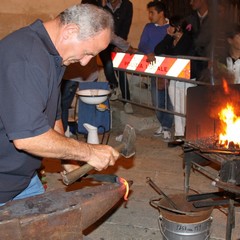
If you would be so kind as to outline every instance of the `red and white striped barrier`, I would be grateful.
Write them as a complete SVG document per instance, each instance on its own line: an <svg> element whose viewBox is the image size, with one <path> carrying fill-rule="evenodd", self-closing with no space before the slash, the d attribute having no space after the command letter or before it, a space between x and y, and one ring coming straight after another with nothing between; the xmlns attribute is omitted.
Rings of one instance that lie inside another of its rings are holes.
<svg viewBox="0 0 240 240"><path fill-rule="evenodd" d="M112 52L112 55L113 67L117 69L124 69L139 72L169 76L181 78L190 79L190 61L189 59L185 59L170 57L164 57L156 56L156 62L153 64L149 62L146 61L147 59L146 55L138 54L131 54L119 52Z"/></svg>

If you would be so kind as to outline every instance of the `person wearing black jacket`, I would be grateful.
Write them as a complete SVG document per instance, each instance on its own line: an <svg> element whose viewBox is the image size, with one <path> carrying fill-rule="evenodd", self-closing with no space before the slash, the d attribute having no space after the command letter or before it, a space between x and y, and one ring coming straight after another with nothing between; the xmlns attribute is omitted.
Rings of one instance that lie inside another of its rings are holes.
<svg viewBox="0 0 240 240"><path fill-rule="evenodd" d="M193 39L191 33L191 29L190 31L191 26L180 16L174 16L169 19L169 21L170 25L167 31L168 34L166 35L162 41L157 44L154 50L155 55L159 55L163 54L168 55L190 55L192 52L193 43Z"/></svg>
<svg viewBox="0 0 240 240"><path fill-rule="evenodd" d="M198 57L202 57L211 58L212 50L212 38L213 30L216 31L216 29L213 29L212 20L211 21L209 1L207 0L191 0L190 3L192 9L192 13L186 18L188 23L190 23L193 36L193 44L192 55ZM208 61L198 60L194 60L196 61L192 61L192 69L197 80L202 81L204 80L206 72L208 71Z"/></svg>
<svg viewBox="0 0 240 240"><path fill-rule="evenodd" d="M108 11L113 15L114 21L114 31L115 35L127 41L128 36L130 29L132 21L133 13L133 7L132 3L128 0L83 0L82 3L93 4L97 6L102 7ZM111 90L112 88L115 93L118 86L118 82L114 71L111 56L111 52L116 49L124 50L118 46L112 41L107 48L103 51L99 53L100 58L103 64L105 74L106 78L109 83ZM128 80L127 80L125 72L119 71L119 83L122 95L122 98L126 100L130 100L130 94ZM124 109L126 113L133 113L132 106L128 103L124 104ZM129 52L134 52L129 43L129 49L126 50ZM109 100L116 100L118 96L114 95Z"/></svg>
<svg viewBox="0 0 240 240"><path fill-rule="evenodd" d="M161 54L168 55L191 55L193 46L193 40L191 30L191 25L187 23L187 22L183 17L179 16L174 16L169 19L169 26L167 30L167 34L163 40L157 44L154 50L155 55L163 55ZM183 82L170 80L168 91L170 98L176 112L184 113L185 108L184 104L186 95L186 89L193 84ZM175 134L175 138L179 137L183 138L185 134L185 118L178 116L174 116Z"/></svg>

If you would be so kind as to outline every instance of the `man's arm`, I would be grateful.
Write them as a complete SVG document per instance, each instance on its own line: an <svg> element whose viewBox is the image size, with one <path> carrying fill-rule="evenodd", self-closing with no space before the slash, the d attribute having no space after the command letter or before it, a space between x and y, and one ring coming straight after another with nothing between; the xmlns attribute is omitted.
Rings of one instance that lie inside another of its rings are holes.
<svg viewBox="0 0 240 240"><path fill-rule="evenodd" d="M112 35L111 43L117 47L119 49L120 49L125 52L129 50L128 49L132 46L129 45L131 44L127 42L127 41L120 37L115 34Z"/></svg>
<svg viewBox="0 0 240 240"><path fill-rule="evenodd" d="M96 170L100 171L106 168L110 165L114 165L114 164L118 157L119 153L109 146L105 145L95 145L89 144L82 142L77 141L71 138L68 138L56 131L57 130L50 129L50 130L40 135L34 137L22 139L18 139L13 141L15 146L18 150L24 151L37 156L49 158L56 158L66 160L72 160L83 161L88 163L93 166ZM58 122L56 128L60 127L61 123Z"/></svg>
<svg viewBox="0 0 240 240"><path fill-rule="evenodd" d="M75 160L62 160L61 164L65 171L66 170L68 172L72 171L80 167L79 162ZM57 120L55 123L54 130L63 135L65 135L64 132L64 130L62 120Z"/></svg>

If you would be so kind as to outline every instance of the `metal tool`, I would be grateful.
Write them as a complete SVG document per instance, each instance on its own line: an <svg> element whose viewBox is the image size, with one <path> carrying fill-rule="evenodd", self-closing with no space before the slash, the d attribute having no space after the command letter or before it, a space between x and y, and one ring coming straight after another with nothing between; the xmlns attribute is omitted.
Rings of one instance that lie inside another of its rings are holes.
<svg viewBox="0 0 240 240"><path fill-rule="evenodd" d="M129 158L135 155L135 144L136 138L135 129L131 126L127 124L124 129L123 134L122 140L120 144L114 148L117 151L124 157L127 158ZM85 164L79 168L70 172L61 172L62 177L64 185L69 185L73 183L93 169L93 166L89 165L90 164Z"/></svg>
<svg viewBox="0 0 240 240"><path fill-rule="evenodd" d="M179 210L176 204L162 191L151 179L152 178L147 177L146 180L147 178L147 184L148 182L150 186L157 192L165 198L174 209Z"/></svg>

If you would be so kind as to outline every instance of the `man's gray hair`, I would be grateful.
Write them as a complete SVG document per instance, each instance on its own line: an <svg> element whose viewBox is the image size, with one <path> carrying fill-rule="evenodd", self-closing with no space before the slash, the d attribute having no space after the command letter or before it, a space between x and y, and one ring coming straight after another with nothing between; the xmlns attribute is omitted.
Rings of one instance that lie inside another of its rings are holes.
<svg viewBox="0 0 240 240"><path fill-rule="evenodd" d="M105 10L91 4L78 4L68 8L61 13L59 15L60 20L61 24L68 24L73 23L79 26L80 30L78 38L80 39L78 40L84 40L93 37L103 30L108 29L112 32L114 31L114 22L113 18L111 14Z"/></svg>

